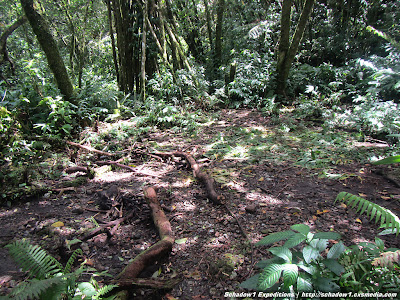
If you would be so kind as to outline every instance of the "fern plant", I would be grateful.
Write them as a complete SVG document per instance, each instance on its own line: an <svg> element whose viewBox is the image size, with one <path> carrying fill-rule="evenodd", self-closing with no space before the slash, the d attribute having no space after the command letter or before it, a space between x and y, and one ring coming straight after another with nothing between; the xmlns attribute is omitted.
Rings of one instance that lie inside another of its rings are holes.
<svg viewBox="0 0 400 300"><path fill-rule="evenodd" d="M100 289L95 283L93 279L89 282L77 282L80 276L86 269L83 262L78 269L72 271L73 265L79 255L82 255L82 250L78 249L74 251L64 267L53 257L38 245L31 245L30 242L24 239L15 242L6 246L11 256L21 267L23 270L28 272L30 278L15 287L9 295L11 299L23 300L32 299L44 299L48 300L65 299L81 299L88 297L87 299L113 299L111 298L101 298L115 286L107 286Z"/></svg>
<svg viewBox="0 0 400 300"><path fill-rule="evenodd" d="M400 250L394 249L389 249L385 250L383 241L379 238L375 238L375 243L367 242L363 242L352 246L347 249L340 259L340 263L346 269L342 275L339 282L342 291L357 292L363 293L370 292L388 292L397 291L400 281L399 262Z"/></svg>
<svg viewBox="0 0 400 300"><path fill-rule="evenodd" d="M242 283L241 287L263 291L272 291L293 292L310 291L317 290L327 292L332 292L340 290L337 283L340 275L345 269L338 263L338 259L345 249L345 247L342 242L335 243L328 251L328 240L339 240L340 234L333 232L327 232L311 233L309 226L302 224L297 224L290 227L292 229L271 234L259 241L255 246L260 246L267 245L286 240L283 246L269 248L269 250L274 256L272 259L261 261L256 265L264 270L261 273L254 276ZM305 246L300 250L298 246L304 242ZM324 255L327 250L326 256Z"/></svg>
<svg viewBox="0 0 400 300"><path fill-rule="evenodd" d="M358 208L355 210L361 214L366 214L371 220L375 218L375 222L378 222L380 219L380 227L386 229L382 234L392 233L396 233L397 236L400 231L400 220L397 215L392 212L391 211L365 199L349 193L345 192L340 192L335 201L341 201L345 203L349 206L353 208Z"/></svg>

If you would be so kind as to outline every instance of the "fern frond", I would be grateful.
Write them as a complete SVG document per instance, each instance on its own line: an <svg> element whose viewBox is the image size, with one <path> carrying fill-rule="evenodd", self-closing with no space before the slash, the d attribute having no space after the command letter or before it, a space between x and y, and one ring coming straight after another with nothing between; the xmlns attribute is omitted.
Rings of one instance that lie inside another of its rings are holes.
<svg viewBox="0 0 400 300"><path fill-rule="evenodd" d="M356 248L347 253L343 253L341 259L340 258L340 263L345 269L347 276L352 276L355 281L357 276L358 275L368 273L370 268L370 260L364 252L359 250Z"/></svg>
<svg viewBox="0 0 400 300"><path fill-rule="evenodd" d="M43 294L48 290L56 286L64 284L64 281L62 277L55 277L41 280L34 279L22 283L12 290L12 293L10 294L11 298L17 300L21 300L40 299Z"/></svg>
<svg viewBox="0 0 400 300"><path fill-rule="evenodd" d="M35 245L31 245L27 240L23 239L15 242L6 246L9 250L10 254L13 258L20 266L24 271L29 271L30 275L38 279L44 279L55 274L61 272L62 266L58 261L39 246Z"/></svg>
<svg viewBox="0 0 400 300"><path fill-rule="evenodd" d="M73 264L78 256L83 254L83 253L82 249L76 249L72 254L68 260L64 269L64 274L69 273L70 273L72 268Z"/></svg>
<svg viewBox="0 0 400 300"><path fill-rule="evenodd" d="M95 294L94 299L102 299L102 295L103 296L107 294L116 287L118 287L118 285L106 285L98 289L96 295Z"/></svg>
<svg viewBox="0 0 400 300"><path fill-rule="evenodd" d="M354 208L358 205L357 211L361 214L365 213L371 219L369 220L375 219L376 224L379 220L381 227L387 228L391 228L396 231L397 236L400 232L400 220L397 215L396 215L388 209L384 208L377 204L369 201L365 199L349 193L345 192L340 192L335 201L341 201Z"/></svg>

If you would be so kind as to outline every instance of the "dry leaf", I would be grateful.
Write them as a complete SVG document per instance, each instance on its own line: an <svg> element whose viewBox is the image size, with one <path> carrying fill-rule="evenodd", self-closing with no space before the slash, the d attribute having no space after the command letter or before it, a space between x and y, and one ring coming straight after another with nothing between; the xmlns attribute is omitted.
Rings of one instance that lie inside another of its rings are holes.
<svg viewBox="0 0 400 300"><path fill-rule="evenodd" d="M362 222L358 217L355 221L358 223L362 224Z"/></svg>
<svg viewBox="0 0 400 300"><path fill-rule="evenodd" d="M64 223L60 221L58 221L54 223L50 226L52 227L56 227L55 228L59 227L63 227L64 225Z"/></svg>

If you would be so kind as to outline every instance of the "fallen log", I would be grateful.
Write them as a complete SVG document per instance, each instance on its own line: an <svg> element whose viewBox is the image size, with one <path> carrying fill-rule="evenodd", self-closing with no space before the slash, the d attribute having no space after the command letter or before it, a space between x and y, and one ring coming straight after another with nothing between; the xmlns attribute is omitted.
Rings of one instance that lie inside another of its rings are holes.
<svg viewBox="0 0 400 300"><path fill-rule="evenodd" d="M184 158L190 166L193 172L193 176L203 183L207 192L207 196L213 203L217 205L222 205L221 201L225 198L216 192L215 186L213 178L206 173L201 171L200 167L194 158L190 154L180 151L174 151L176 152L158 153L153 153L153 155L157 155L163 157L168 157L175 156Z"/></svg>
<svg viewBox="0 0 400 300"><path fill-rule="evenodd" d="M171 252L174 241L174 237L170 223L164 213L157 198L156 190L152 187L148 187L144 192L146 200L151 210L154 223L159 233L160 241L159 241L141 253L116 277L117 283L121 286L130 286L144 268Z"/></svg>
<svg viewBox="0 0 400 300"><path fill-rule="evenodd" d="M220 202L225 198L221 195L218 195L215 189L214 180L206 173L201 171L200 167L195 160L191 155L181 151L174 151L176 152L154 153L152 155L157 155L161 157L170 157L172 156L183 157L191 167L194 177L199 179L205 186L208 196L208 197L214 204L221 205L225 208L228 212L236 221L238 225L241 232L248 242L250 246L251 250L251 268L249 272L250 273L254 265L253 262L253 254L254 252L253 245L250 239L236 215L232 212L226 204Z"/></svg>

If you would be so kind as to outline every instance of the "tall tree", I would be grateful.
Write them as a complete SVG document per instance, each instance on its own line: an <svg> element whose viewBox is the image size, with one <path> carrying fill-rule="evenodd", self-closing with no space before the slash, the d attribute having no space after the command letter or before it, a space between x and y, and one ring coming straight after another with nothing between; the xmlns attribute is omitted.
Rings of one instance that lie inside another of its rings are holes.
<svg viewBox="0 0 400 300"><path fill-rule="evenodd" d="M223 22L223 18L225 7L225 2L224 0L218 0L217 13L216 31L215 38L215 59L214 63L216 68L220 67L220 66L222 62L222 34Z"/></svg>
<svg viewBox="0 0 400 300"><path fill-rule="evenodd" d="M145 83L146 77L146 32L147 28L148 12L148 0L143 0L145 1L143 9L143 28L142 37L141 58L141 82L140 80L141 88L141 97L144 102L146 95L146 81Z"/></svg>
<svg viewBox="0 0 400 300"><path fill-rule="evenodd" d="M9 57L7 49L7 39L16 29L27 21L26 17L24 16L22 17L21 17L11 25L7 28L3 32L0 37L0 67L4 62L9 62L10 64L11 69L13 76L15 73L15 67L13 62L11 58ZM8 84L7 80L6 79L0 71L0 78L2 79Z"/></svg>
<svg viewBox="0 0 400 300"><path fill-rule="evenodd" d="M89 18L93 10L94 1L90 1L82 5L82 3L76 4L73 1L56 1L58 9L63 12L66 17L68 27L70 31L70 66L72 74L77 73L78 75L78 87L81 88L82 84L83 70L84 66L87 61L88 52L87 45L87 30ZM77 6L78 6L82 13L77 13Z"/></svg>
<svg viewBox="0 0 400 300"><path fill-rule="evenodd" d="M138 12L137 1L133 0L111 0L114 20L117 37L118 63L119 76L118 77L120 90L127 94L135 92L139 87L139 81L140 65L138 53L139 53L138 45L140 44L140 40L138 39L137 28L133 28L136 24L136 17Z"/></svg>
<svg viewBox="0 0 400 300"><path fill-rule="evenodd" d="M66 100L75 103L74 97L75 99L74 89L69 76L63 60L61 56L56 42L49 29L49 27L46 21L35 6L33 0L21 0L21 5L42 49L45 53L49 66L54 75L58 87Z"/></svg>
<svg viewBox="0 0 400 300"><path fill-rule="evenodd" d="M277 65L276 94L281 95L285 95L285 91L289 72L301 40L314 4L314 0L306 0L303 7L301 15L298 22L293 36L291 41L289 41L290 37L291 14L292 0L283 0L281 16L281 29L279 47L278 46Z"/></svg>

